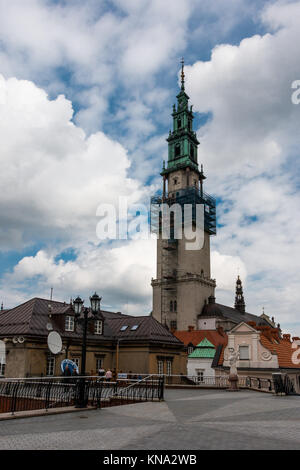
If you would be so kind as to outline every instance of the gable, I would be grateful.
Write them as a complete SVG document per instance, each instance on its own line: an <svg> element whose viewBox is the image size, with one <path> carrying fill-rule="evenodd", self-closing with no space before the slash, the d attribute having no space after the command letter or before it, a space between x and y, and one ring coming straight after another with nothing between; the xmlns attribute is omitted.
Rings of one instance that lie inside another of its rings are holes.
<svg viewBox="0 0 300 470"><path fill-rule="evenodd" d="M229 334L234 333L257 333L257 330L252 327L246 323L245 322L241 322L232 329L229 333Z"/></svg>

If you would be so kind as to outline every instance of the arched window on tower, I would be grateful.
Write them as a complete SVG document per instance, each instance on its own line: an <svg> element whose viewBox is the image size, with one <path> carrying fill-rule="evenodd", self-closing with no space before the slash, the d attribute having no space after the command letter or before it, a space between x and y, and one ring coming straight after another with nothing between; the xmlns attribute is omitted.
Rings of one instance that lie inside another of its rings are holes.
<svg viewBox="0 0 300 470"><path fill-rule="evenodd" d="M170 312L173 312L173 302L171 299L170 304Z"/></svg>
<svg viewBox="0 0 300 470"><path fill-rule="evenodd" d="M180 155L180 145L179 143L175 145L175 157L181 156Z"/></svg>
<svg viewBox="0 0 300 470"><path fill-rule="evenodd" d="M191 147L191 157L194 161L194 148L192 144Z"/></svg>
<svg viewBox="0 0 300 470"><path fill-rule="evenodd" d="M177 123L178 121L178 128L179 130L182 126L182 122L180 118L179 117Z"/></svg>

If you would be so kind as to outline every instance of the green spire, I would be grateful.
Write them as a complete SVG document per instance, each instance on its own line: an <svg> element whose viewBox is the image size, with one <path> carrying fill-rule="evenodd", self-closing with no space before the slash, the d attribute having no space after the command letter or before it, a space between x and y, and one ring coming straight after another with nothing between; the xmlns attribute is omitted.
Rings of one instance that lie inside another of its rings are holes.
<svg viewBox="0 0 300 470"><path fill-rule="evenodd" d="M182 58L181 62L182 66L181 71L181 90L185 91L184 90L185 88L184 85L184 81L185 77L184 72L184 58Z"/></svg>
<svg viewBox="0 0 300 470"><path fill-rule="evenodd" d="M196 347L194 351L187 357L189 358L214 358L215 354L215 346L205 337Z"/></svg>
<svg viewBox="0 0 300 470"><path fill-rule="evenodd" d="M189 107L189 97L185 91L184 59L181 60L181 88L179 93L177 96L177 107L174 103L172 112L173 122L173 129L169 134L167 139L168 145L168 166L162 173L168 173L177 169L188 167L198 171L197 148L199 144L196 134L193 130L193 115L192 106Z"/></svg>

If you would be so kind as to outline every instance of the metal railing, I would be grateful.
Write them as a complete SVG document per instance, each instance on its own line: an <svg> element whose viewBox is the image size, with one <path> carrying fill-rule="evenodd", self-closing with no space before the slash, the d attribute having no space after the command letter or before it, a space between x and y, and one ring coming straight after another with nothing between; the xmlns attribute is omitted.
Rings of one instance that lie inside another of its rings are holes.
<svg viewBox="0 0 300 470"><path fill-rule="evenodd" d="M165 375L165 383L168 385L185 385L201 387L225 388L229 386L228 380L228 376L202 376L184 375ZM239 381L239 385L244 387L244 378L240 376Z"/></svg>
<svg viewBox="0 0 300 470"><path fill-rule="evenodd" d="M117 380L116 382L106 381L97 377L55 377L39 379L30 378L14 379L0 379L0 413L14 413L20 411L27 411L43 409L48 410L54 408L73 406L77 406L82 397L83 392L86 406L95 406L99 408L106 406L147 401L163 400L164 394L164 377L155 378L151 376L143 380L123 379ZM82 385L84 382L84 391L82 391Z"/></svg>
<svg viewBox="0 0 300 470"><path fill-rule="evenodd" d="M253 390L264 391L270 392L274 392L274 382L272 379L255 377L246 377L246 387Z"/></svg>

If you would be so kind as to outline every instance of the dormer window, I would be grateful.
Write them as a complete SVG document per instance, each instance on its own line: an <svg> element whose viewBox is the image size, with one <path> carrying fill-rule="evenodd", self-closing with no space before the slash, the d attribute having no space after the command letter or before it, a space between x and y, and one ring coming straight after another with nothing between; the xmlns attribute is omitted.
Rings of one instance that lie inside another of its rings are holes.
<svg viewBox="0 0 300 470"><path fill-rule="evenodd" d="M103 331L103 324L102 320L96 320L95 322L95 326L94 333L100 335L102 335Z"/></svg>
<svg viewBox="0 0 300 470"><path fill-rule="evenodd" d="M74 317L69 315L67 315L65 319L65 331L74 331Z"/></svg>

